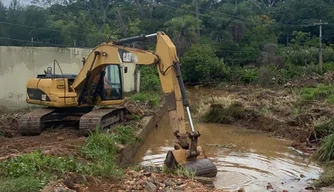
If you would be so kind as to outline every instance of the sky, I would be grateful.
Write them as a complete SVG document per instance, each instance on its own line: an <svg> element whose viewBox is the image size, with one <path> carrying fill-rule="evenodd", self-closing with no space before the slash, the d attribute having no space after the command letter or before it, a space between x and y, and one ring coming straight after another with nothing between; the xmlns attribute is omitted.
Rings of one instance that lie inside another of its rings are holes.
<svg viewBox="0 0 334 192"><path fill-rule="evenodd" d="M31 4L30 3L30 0L19 0L20 4L24 6L27 5ZM8 7L10 4L11 0L0 0L1 1L3 1L1 2L5 5L4 6Z"/></svg>

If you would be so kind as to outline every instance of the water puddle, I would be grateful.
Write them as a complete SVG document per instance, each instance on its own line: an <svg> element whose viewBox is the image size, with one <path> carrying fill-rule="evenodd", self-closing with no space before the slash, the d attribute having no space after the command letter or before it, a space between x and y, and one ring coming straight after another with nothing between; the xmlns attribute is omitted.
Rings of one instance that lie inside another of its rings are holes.
<svg viewBox="0 0 334 192"><path fill-rule="evenodd" d="M213 124L195 124L195 128L202 134L199 140L199 145L202 145L207 155L218 166L218 173L214 183L216 188L234 191L241 187L245 187L246 191L281 191L284 189L290 192L310 191L305 189L314 179L318 178L322 170L313 162L311 162L289 146L289 142L272 138L251 130L247 130L232 126ZM172 129L168 127L168 117L166 114L161 122L159 127L149 133L147 138L137 153L135 159L136 162L142 165L150 165L162 166L167 151L173 149L174 137L172 133Z"/></svg>

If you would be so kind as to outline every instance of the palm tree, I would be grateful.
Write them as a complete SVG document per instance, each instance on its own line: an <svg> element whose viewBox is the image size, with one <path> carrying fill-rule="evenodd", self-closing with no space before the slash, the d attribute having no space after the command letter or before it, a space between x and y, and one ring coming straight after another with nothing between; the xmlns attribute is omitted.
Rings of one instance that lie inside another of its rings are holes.
<svg viewBox="0 0 334 192"><path fill-rule="evenodd" d="M184 15L186 16L177 17L173 18L167 22L165 24L166 28L166 32L170 34L176 46L179 50L179 54L182 55L191 45L191 44L196 42L200 39L199 38L197 31L197 26L201 26L199 27L202 28L202 21L190 15Z"/></svg>

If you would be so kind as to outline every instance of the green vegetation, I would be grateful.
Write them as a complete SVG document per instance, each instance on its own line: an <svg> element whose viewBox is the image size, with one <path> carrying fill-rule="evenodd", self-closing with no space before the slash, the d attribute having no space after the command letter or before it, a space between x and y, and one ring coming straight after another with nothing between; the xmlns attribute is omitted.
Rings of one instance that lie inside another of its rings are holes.
<svg viewBox="0 0 334 192"><path fill-rule="evenodd" d="M323 138L329 135L334 133L334 119L330 119L329 121L325 122L322 124L315 126L316 137L319 138Z"/></svg>
<svg viewBox="0 0 334 192"><path fill-rule="evenodd" d="M94 162L88 166L92 169L90 169L90 174L95 175L107 177L120 176L123 174L122 170L116 165L115 161L117 153L118 148L117 147L117 137L115 133L104 133L97 129L93 132L92 132L88 138L86 142L82 147L80 151L85 158Z"/></svg>
<svg viewBox="0 0 334 192"><path fill-rule="evenodd" d="M8 178L1 178L0 176L0 191L7 192L19 192L23 191L28 192L35 192L40 190L46 183L46 181L44 181L40 178L39 178L32 176L22 176L18 178L12 178L6 177Z"/></svg>
<svg viewBox="0 0 334 192"><path fill-rule="evenodd" d="M161 87L160 81L158 73L156 66L152 65L146 66L143 65L139 67L141 72L140 75L140 87L141 91L148 92L156 92L160 91Z"/></svg>
<svg viewBox="0 0 334 192"><path fill-rule="evenodd" d="M318 180L314 184L318 187L326 187L334 184L334 119L330 119L330 120L322 124L315 127L316 134L317 138L321 139L319 148L315 154L315 156L317 159L325 164L325 169Z"/></svg>
<svg viewBox="0 0 334 192"><path fill-rule="evenodd" d="M319 160L326 162L326 163L334 160L334 135L333 133L327 136L326 136L322 142L322 143L318 152L318 156Z"/></svg>
<svg viewBox="0 0 334 192"><path fill-rule="evenodd" d="M330 103L334 104L334 85L331 84L329 85L320 84L316 86L318 87L312 88L303 88L301 93L304 100L310 101L313 100L321 100L325 99L328 103Z"/></svg>
<svg viewBox="0 0 334 192"><path fill-rule="evenodd" d="M159 0L159 2L129 0L129 1L114 0L111 2L94 0L69 2L57 1L35 0L31 5L23 6L19 0L11 0L10 6L6 7L0 1L0 45L45 47L43 46L70 47L85 47L92 48L108 39L112 40L142 34L148 34L158 31L164 31L170 36L177 48L177 52L180 57L184 78L188 83L217 85L223 82L235 82L247 84L259 84L268 85L285 82L296 77L329 71L333 71L334 50L333 25L323 25L323 72L318 68L319 33L318 27L312 24L320 20L331 23L334 17L334 5L333 1L315 0L277 0L267 1L253 0L199 1L197 6L196 1L182 0L175 1L167 0ZM159 91L159 79L157 75L156 66L142 66L142 90L151 91ZM128 45L155 51L155 41L148 41Z"/></svg>
<svg viewBox="0 0 334 192"><path fill-rule="evenodd" d="M42 154L41 151L34 151L30 153L8 159L7 161L0 163L0 182L1 180L0 191L16 192L17 191L37 191L47 184L50 180L55 180L62 177L66 172L74 172L78 174L100 176L107 178L123 176L123 170L117 165L116 161L118 150L118 144L128 144L132 142L136 139L134 129L130 126L120 126L110 133L104 133L98 129L90 134L83 146L79 149L81 156L85 159L84 163L70 156L62 157L58 157Z"/></svg>
<svg viewBox="0 0 334 192"><path fill-rule="evenodd" d="M61 176L66 172L71 172L84 173L88 171L89 167L84 166L82 163L78 162L71 157L53 157L48 155L44 155L39 151L35 151L33 152L16 157L10 159L0 164L0 169L3 174L0 178L1 182L0 187L1 191L6 191L10 192L19 191L37 191L40 189L50 181L55 179Z"/></svg>
<svg viewBox="0 0 334 192"><path fill-rule="evenodd" d="M148 103L153 106L151 107L156 107L160 104L160 100L161 98L159 93L153 92L140 92L133 95L128 99L131 101L145 102L149 102Z"/></svg>

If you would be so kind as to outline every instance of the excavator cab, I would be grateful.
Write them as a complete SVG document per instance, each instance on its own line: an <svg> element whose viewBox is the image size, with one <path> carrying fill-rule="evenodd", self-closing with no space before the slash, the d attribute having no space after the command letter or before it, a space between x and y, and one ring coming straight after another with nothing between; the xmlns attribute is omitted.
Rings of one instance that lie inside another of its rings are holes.
<svg viewBox="0 0 334 192"><path fill-rule="evenodd" d="M117 100L123 99L123 79L122 67L118 64L110 64L100 69L100 71L93 76L91 77L93 78L92 82L88 87L90 94L93 98L98 96L100 101Z"/></svg>

